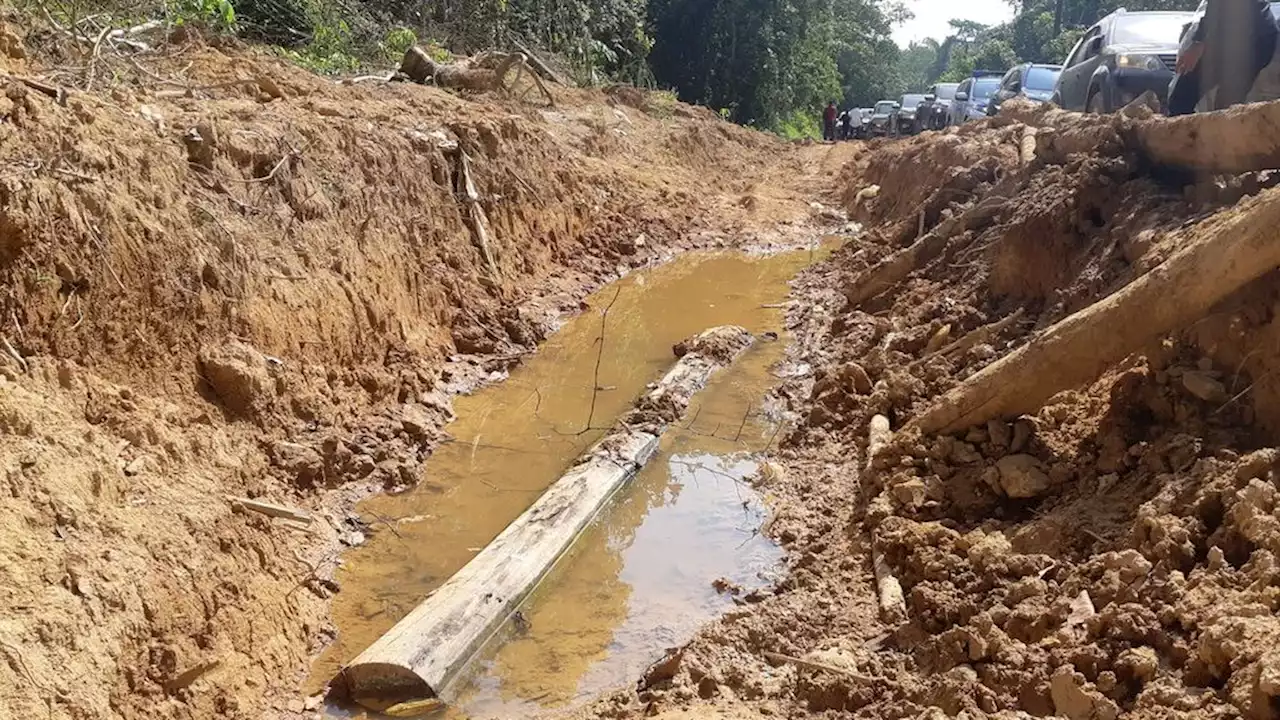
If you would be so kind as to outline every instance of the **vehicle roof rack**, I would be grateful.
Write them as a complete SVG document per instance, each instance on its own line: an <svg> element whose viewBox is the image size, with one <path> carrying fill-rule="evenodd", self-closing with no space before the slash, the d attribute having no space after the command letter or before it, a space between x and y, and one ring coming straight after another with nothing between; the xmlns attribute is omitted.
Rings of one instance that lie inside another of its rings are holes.
<svg viewBox="0 0 1280 720"><path fill-rule="evenodd" d="M972 77L976 78L993 77L999 77L1004 75L1005 73L1001 71L983 70L974 70Z"/></svg>

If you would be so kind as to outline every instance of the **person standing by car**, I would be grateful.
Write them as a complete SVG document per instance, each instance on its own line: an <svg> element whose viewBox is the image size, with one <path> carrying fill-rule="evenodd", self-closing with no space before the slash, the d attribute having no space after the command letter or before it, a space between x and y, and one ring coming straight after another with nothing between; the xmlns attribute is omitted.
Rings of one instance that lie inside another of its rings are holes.
<svg viewBox="0 0 1280 720"><path fill-rule="evenodd" d="M823 127L824 135L823 139L826 141L835 141L835 131L837 115L837 110L835 102L831 101L826 107L823 114Z"/></svg>
<svg viewBox="0 0 1280 720"><path fill-rule="evenodd" d="M842 115L842 130L841 134L843 139L848 140L853 138L853 124L854 116L860 111L856 108L850 108Z"/></svg>
<svg viewBox="0 0 1280 720"><path fill-rule="evenodd" d="M1196 27L1190 44L1179 52L1176 65L1177 76L1170 93L1167 110L1171 116L1190 114L1205 95L1217 87L1215 106L1221 109L1244 101L1259 73L1273 58L1276 48L1278 29L1267 0L1207 0L1205 14Z"/></svg>

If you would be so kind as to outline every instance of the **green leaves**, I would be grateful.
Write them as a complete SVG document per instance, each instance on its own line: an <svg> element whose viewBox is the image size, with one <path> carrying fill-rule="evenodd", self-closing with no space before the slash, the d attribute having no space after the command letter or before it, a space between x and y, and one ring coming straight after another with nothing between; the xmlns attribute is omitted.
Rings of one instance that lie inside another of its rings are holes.
<svg viewBox="0 0 1280 720"><path fill-rule="evenodd" d="M236 12L231 0L169 0L166 9L171 22L177 25L188 23L195 23L220 32L232 32L236 25Z"/></svg>

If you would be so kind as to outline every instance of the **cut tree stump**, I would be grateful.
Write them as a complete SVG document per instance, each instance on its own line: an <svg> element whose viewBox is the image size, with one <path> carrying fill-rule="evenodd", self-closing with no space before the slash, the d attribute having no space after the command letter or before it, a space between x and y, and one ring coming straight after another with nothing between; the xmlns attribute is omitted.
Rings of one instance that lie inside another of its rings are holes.
<svg viewBox="0 0 1280 720"><path fill-rule="evenodd" d="M950 433L994 419L1036 412L1053 394L1093 381L1109 366L1161 336L1188 325L1205 316L1214 305L1248 283L1280 266L1280 243L1275 238L1275 228L1280 225L1280 190L1272 190L1242 204L1221 219L1198 226L1181 250L1121 290L1051 326L1023 346L986 367L938 399L931 408L908 424L925 433Z"/></svg>
<svg viewBox="0 0 1280 720"><path fill-rule="evenodd" d="M361 704L380 712L407 702L414 706L448 693L475 653L494 635L612 497L655 454L662 431L674 421L715 370L729 362L752 342L745 329L729 326L713 330L724 343L686 353L658 383L656 388L637 400L636 411L654 416L653 407L672 410L640 431L627 424L625 417L537 500L467 564L373 644L343 668L334 682L335 688Z"/></svg>

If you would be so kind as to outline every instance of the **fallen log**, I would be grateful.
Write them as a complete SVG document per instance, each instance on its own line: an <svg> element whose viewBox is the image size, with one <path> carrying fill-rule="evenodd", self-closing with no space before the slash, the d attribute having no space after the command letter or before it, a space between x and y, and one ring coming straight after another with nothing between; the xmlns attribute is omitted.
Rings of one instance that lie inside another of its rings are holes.
<svg viewBox="0 0 1280 720"><path fill-rule="evenodd" d="M954 235L986 226L1008 199L1001 197L989 196L959 216L945 220L928 233L906 248L890 255L868 270L847 289L845 295L850 307L855 307L889 289L907 277L911 272L936 258L945 248L948 242Z"/></svg>
<svg viewBox="0 0 1280 720"><path fill-rule="evenodd" d="M1132 143L1155 165L1194 169L1205 173L1232 174L1280 168L1280 135L1275 131L1280 125L1280 101L1236 106L1223 111L1197 114L1173 118L1157 117L1136 124L1132 131Z"/></svg>
<svg viewBox="0 0 1280 720"><path fill-rule="evenodd" d="M473 656L499 629L616 492L627 483L656 451L660 437L717 368L727 363L751 343L751 336L743 328L725 327L703 333L689 344L690 348L652 390L637 401L636 407L522 514L460 570L366 650L344 667L332 683L337 691L377 712L408 704L416 708L447 693Z"/></svg>
<svg viewBox="0 0 1280 720"><path fill-rule="evenodd" d="M1280 243L1275 241L1274 228L1280 225L1280 190L1271 190L1244 203L1231 216L1197 226L1194 238L1168 259L1117 292L1051 326L1023 346L980 371L938 399L930 409L907 424L925 433L950 433L994 419L1035 412L1055 393L1092 381L1108 367L1161 336L1191 324L1208 313L1212 306L1253 280L1280 266Z"/></svg>

